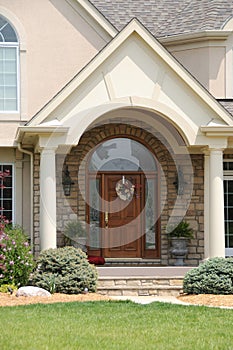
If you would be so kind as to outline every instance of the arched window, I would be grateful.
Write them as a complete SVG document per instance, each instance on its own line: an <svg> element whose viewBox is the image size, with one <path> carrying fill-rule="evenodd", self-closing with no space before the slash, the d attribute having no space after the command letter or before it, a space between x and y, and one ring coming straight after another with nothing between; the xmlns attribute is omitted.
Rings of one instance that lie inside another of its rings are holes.
<svg viewBox="0 0 233 350"><path fill-rule="evenodd" d="M15 31L11 25L4 17L0 16L0 112L15 112L19 110L18 95L18 66L19 46L18 39Z"/></svg>
<svg viewBox="0 0 233 350"><path fill-rule="evenodd" d="M92 155L91 159L89 163L89 170L92 171L156 171L157 166L155 162L154 158L149 150L144 146L140 143L132 139L124 138L115 138L106 141L98 146Z"/></svg>

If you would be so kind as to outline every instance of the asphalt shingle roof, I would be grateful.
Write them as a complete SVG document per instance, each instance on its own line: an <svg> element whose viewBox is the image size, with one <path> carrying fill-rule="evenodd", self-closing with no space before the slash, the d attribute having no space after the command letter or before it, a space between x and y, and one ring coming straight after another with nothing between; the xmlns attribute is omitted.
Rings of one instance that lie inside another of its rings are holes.
<svg viewBox="0 0 233 350"><path fill-rule="evenodd" d="M151 33L157 37L186 33L191 33L204 30L216 30L221 29L230 17L233 16L233 0L91 0L90 2L119 30L120 30L134 17L138 18Z"/></svg>
<svg viewBox="0 0 233 350"><path fill-rule="evenodd" d="M233 101L232 99L230 100L218 100L219 103L233 116Z"/></svg>

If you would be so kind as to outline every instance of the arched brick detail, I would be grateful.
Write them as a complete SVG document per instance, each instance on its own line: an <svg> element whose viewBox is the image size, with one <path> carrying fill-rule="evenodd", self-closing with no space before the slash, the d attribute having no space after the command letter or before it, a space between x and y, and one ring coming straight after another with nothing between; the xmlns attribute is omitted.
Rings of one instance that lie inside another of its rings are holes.
<svg viewBox="0 0 233 350"><path fill-rule="evenodd" d="M65 224L78 216L80 220L85 221L85 203L80 192L80 185L85 189L86 169L86 162L82 162L90 151L100 143L107 139L115 137L131 137L142 143L152 151L157 159L165 176L165 182L161 177L161 199L165 196L163 189L167 192L167 197L163 209L161 217L161 263L165 265L174 263L169 251L170 247L165 228L175 203L177 195L174 183L176 176L176 166L173 160L172 151L166 141L158 134L143 125L139 127L127 124L110 124L98 126L85 132L81 138L78 145L72 148L66 156L58 155L56 159L57 165L57 218L58 246L65 245L63 233ZM189 245L189 253L187 257L186 263L192 265L197 265L204 258L204 156L201 154L190 154L194 172L194 179L193 196L185 217L191 224L194 229L195 234ZM34 230L35 252L39 251L39 168L40 156L36 153L34 164ZM63 192L61 170L68 166L73 183L70 197L65 197Z"/></svg>
<svg viewBox="0 0 233 350"><path fill-rule="evenodd" d="M65 224L77 215L80 220L85 221L85 201L80 192L80 186L85 191L86 170L88 154L100 143L110 138L117 137L130 137L142 143L150 149L155 156L165 175L165 182L161 177L161 199L167 191L167 196L161 217L161 263L166 264L173 262L169 252L169 243L165 228L175 203L177 195L174 183L176 176L176 167L172 155L172 151L166 141L162 138L160 134L146 128L142 128L132 125L126 124L112 123L107 125L98 126L85 132L81 138L78 145L72 148L69 154L67 155L63 164L58 164L59 167L68 165L71 177L74 182L71 195L68 199L63 196L62 191L58 189L60 204L57 211L58 215L58 231L62 232ZM191 156L198 177L198 183L194 183L194 196L187 214L187 218L196 229L196 236L199 237L191 242L190 253L188 257L191 264L196 265L203 257L204 250L203 233L203 215L204 189L200 188L204 184L203 173L203 157L200 155ZM63 244L60 238L58 243ZM200 210L195 210L198 205ZM200 171L202 172L200 177Z"/></svg>

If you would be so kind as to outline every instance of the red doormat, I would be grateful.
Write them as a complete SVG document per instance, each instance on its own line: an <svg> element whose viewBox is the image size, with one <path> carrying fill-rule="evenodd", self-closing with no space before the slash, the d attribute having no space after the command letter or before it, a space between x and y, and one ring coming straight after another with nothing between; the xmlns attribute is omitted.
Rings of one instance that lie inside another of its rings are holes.
<svg viewBox="0 0 233 350"><path fill-rule="evenodd" d="M96 265L104 265L105 263L105 259L103 257L89 256L88 255L88 259L89 263Z"/></svg>

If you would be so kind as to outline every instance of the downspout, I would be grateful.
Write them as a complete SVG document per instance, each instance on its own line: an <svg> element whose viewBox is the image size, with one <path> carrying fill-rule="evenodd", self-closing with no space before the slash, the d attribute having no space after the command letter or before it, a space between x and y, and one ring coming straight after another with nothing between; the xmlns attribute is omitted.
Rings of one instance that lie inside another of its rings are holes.
<svg viewBox="0 0 233 350"><path fill-rule="evenodd" d="M34 235L33 218L34 211L33 210L34 206L33 199L33 167L34 157L33 152L27 150L22 148L21 143L18 143L18 150L23 153L28 154L30 157L30 180L31 178L30 185L30 206L31 210L30 217L30 237L31 249L33 253L34 251Z"/></svg>

